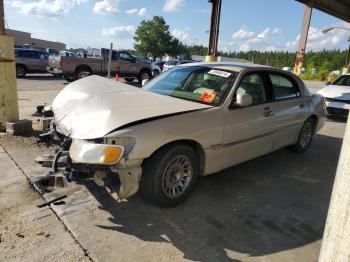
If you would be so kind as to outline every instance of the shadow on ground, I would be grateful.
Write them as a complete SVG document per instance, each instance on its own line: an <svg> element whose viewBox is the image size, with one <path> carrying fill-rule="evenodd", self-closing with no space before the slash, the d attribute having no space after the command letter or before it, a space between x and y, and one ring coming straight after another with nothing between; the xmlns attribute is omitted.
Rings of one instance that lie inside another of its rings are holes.
<svg viewBox="0 0 350 262"><path fill-rule="evenodd" d="M162 209L145 202L139 194L122 204L116 202L103 187L99 187L93 182L86 181L86 186L100 204L100 208L109 212L111 216L109 220L116 225L111 227L96 225L106 230L114 230L134 236L145 241L169 242L182 252L187 259L203 261L235 261L227 256L227 250L243 253L253 256L261 256L306 245L322 238L334 177L342 140L338 138L321 135L316 135L312 146L305 154L294 154L285 149L226 170L215 175L200 178L193 193L185 203L175 208L169 209Z"/></svg>
<svg viewBox="0 0 350 262"><path fill-rule="evenodd" d="M47 74L31 74L27 75L23 78L20 79L30 80L34 80L51 81L62 81L63 79L63 77L59 76L55 76Z"/></svg>

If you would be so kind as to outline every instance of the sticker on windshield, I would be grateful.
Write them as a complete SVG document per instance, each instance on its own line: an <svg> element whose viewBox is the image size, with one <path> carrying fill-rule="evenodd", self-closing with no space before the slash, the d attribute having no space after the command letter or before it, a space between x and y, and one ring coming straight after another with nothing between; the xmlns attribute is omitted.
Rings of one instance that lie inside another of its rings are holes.
<svg viewBox="0 0 350 262"><path fill-rule="evenodd" d="M224 71L212 69L213 70L211 70L207 73L210 74L222 77L227 78L232 75L231 74L231 73Z"/></svg>
<svg viewBox="0 0 350 262"><path fill-rule="evenodd" d="M204 102L211 103L212 103L214 99L216 96L216 94L211 92L203 92L201 96L200 95L200 100Z"/></svg>

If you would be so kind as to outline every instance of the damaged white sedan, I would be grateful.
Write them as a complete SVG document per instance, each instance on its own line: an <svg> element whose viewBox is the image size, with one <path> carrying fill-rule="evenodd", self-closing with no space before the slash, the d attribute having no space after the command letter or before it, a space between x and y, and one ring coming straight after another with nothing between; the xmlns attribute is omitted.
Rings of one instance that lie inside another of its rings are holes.
<svg viewBox="0 0 350 262"><path fill-rule="evenodd" d="M172 207L183 201L192 190L198 175L209 175L229 167L288 146L293 152L304 152L309 146L315 132L321 128L324 123L326 114L322 96L311 94L300 79L289 73L269 67L252 64L206 63L195 63L174 68L154 79L140 89L132 86L97 76L88 77L70 84L59 93L52 105L56 127L61 136L69 139L69 157L72 165L88 166L92 173L104 167L116 174L120 181L119 198L126 198L136 193L140 187L142 193L145 198L161 206Z"/></svg>

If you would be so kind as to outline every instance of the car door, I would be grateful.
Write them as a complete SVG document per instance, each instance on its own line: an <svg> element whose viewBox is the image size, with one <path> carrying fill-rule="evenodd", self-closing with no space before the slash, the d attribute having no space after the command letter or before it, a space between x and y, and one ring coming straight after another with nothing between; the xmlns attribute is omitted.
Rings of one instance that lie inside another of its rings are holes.
<svg viewBox="0 0 350 262"><path fill-rule="evenodd" d="M122 75L130 76L131 75L135 75L138 73L136 59L127 52L123 51L119 53L120 63L120 71Z"/></svg>
<svg viewBox="0 0 350 262"><path fill-rule="evenodd" d="M269 71L267 74L267 79L272 92L274 102L271 107L273 112L276 126L275 136L273 142L274 150L295 143L301 127L308 116L307 109L311 101L310 96L303 96L296 80L291 76L285 73L277 71Z"/></svg>
<svg viewBox="0 0 350 262"><path fill-rule="evenodd" d="M48 53L42 52L37 52L37 56L39 60L38 61L38 71L46 72L49 65L48 56L49 58Z"/></svg>
<svg viewBox="0 0 350 262"><path fill-rule="evenodd" d="M252 105L245 107L235 107L230 106L224 113L223 155L222 165L225 167L231 166L268 153L272 151L272 143L275 129L274 124L273 114L271 110L272 103L271 94L269 90L267 81L263 71L257 71L244 74L240 79L232 98L234 103L237 94L246 93L252 96Z"/></svg>
<svg viewBox="0 0 350 262"><path fill-rule="evenodd" d="M28 53L31 65L31 71L36 72L45 72L46 70L47 65L48 67L47 58L46 60L43 52L41 52L33 50L29 50Z"/></svg>

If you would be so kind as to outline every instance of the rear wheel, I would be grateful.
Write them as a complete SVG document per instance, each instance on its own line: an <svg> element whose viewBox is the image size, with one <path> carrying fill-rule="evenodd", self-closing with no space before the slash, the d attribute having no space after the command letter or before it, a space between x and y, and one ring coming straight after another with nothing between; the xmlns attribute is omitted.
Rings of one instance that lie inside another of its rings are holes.
<svg viewBox="0 0 350 262"><path fill-rule="evenodd" d="M91 70L88 68L78 68L76 72L77 78L78 79L84 78L90 76L91 74Z"/></svg>
<svg viewBox="0 0 350 262"><path fill-rule="evenodd" d="M27 72L27 70L25 66L21 65L16 65L16 77L21 78L25 77L25 76Z"/></svg>
<svg viewBox="0 0 350 262"><path fill-rule="evenodd" d="M196 155L192 148L186 145L179 144L166 147L160 150L146 160L143 166L143 173L141 177L141 191L144 197L148 200L163 207L173 207L179 204L185 200L193 189L199 170L198 160L197 160Z"/></svg>
<svg viewBox="0 0 350 262"><path fill-rule="evenodd" d="M314 133L315 127L315 122L312 118L308 118L304 123L299 133L297 143L289 147L289 148L292 152L301 153L306 151L310 145L312 141Z"/></svg>
<svg viewBox="0 0 350 262"><path fill-rule="evenodd" d="M145 80L150 80L152 77L152 75L150 71L148 70L142 70L139 75L138 78L139 83L143 84L141 83Z"/></svg>

